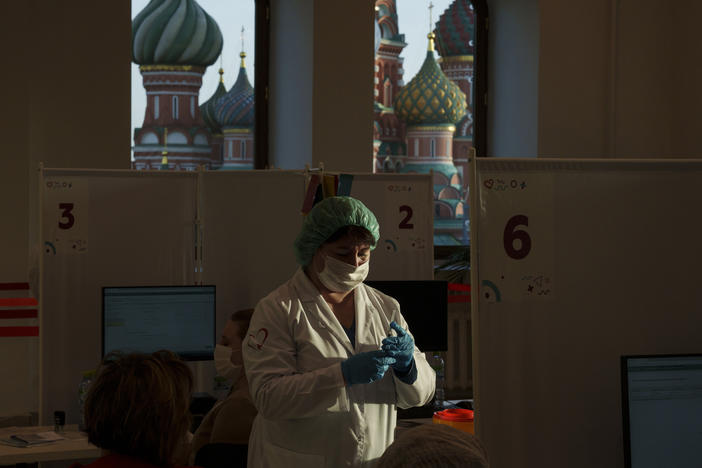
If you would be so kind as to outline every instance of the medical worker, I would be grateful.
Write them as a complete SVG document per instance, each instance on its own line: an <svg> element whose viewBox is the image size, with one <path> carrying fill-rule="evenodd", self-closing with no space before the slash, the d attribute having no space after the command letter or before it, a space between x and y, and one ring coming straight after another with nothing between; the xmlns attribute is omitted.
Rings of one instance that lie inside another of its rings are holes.
<svg viewBox="0 0 702 468"><path fill-rule="evenodd" d="M421 352L416 347L396 300L364 284L370 265L371 251L379 240L379 225L373 213L358 200L348 197L330 197L318 203L306 217L294 245L297 261L301 267L292 278L260 301L256 307L243 348L244 365L254 403L258 410L249 442L248 466L282 468L309 467L372 467L393 441L396 422L396 407L406 408L426 404L433 397L436 376Z"/></svg>
<svg viewBox="0 0 702 468"><path fill-rule="evenodd" d="M243 368L242 343L246 336L254 309L249 309L235 311L226 323L219 342L215 347L214 356L215 369L218 375L232 381L230 393L221 401L217 402L204 418L194 434L190 447L190 460L192 465L208 466L206 462L209 455L218 456L220 450L226 452L227 448L217 448L222 444L248 445L249 436L256 413L251 397ZM242 456L241 464L230 464L230 466L242 466L247 457ZM242 448L237 452L245 455L246 451ZM197 452L206 447L199 457Z"/></svg>

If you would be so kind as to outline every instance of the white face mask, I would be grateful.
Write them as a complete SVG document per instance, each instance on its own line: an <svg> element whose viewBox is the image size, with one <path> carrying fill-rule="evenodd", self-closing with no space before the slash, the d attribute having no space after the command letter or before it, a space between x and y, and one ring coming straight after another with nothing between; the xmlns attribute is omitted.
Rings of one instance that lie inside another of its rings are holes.
<svg viewBox="0 0 702 468"><path fill-rule="evenodd" d="M325 260L325 265L321 272L318 273L318 278L325 287L334 292L348 292L364 281L368 274L369 270L369 260L357 267L326 255Z"/></svg>
<svg viewBox="0 0 702 468"><path fill-rule="evenodd" d="M235 365L231 362L232 348L223 345L217 344L214 353L214 357L215 367L218 375L227 379L234 379L234 384L241 375L243 367L242 365Z"/></svg>

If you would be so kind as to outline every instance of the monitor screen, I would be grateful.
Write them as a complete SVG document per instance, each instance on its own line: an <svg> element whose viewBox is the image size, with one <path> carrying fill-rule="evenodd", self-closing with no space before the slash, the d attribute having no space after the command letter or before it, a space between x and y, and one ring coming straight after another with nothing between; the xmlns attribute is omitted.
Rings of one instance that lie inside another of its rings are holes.
<svg viewBox="0 0 702 468"><path fill-rule="evenodd" d="M164 349L172 351L185 360L212 360L215 346L215 285L205 286L103 287L102 346L103 356L112 351L149 353Z"/></svg>
<svg viewBox="0 0 702 468"><path fill-rule="evenodd" d="M400 305L400 311L407 322L411 332L414 337L416 346L422 351L446 351L448 347L447 331L448 325L448 293L446 281L432 280L410 280L406 281L365 281L366 284L396 299Z"/></svg>
<svg viewBox="0 0 702 468"><path fill-rule="evenodd" d="M626 468L641 468L669 466L679 468L700 467L700 448L702 444L702 354L689 355L623 356L621 360L622 382L622 401L625 461Z"/></svg>

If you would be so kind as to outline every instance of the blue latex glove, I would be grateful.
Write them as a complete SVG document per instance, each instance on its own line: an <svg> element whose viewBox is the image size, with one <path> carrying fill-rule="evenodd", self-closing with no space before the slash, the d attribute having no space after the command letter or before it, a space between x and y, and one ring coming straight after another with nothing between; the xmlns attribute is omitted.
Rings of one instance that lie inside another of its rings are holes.
<svg viewBox="0 0 702 468"><path fill-rule="evenodd" d="M360 353L349 358L341 363L341 367L344 378L347 385L362 384L370 383L383 377L391 365L395 363L395 359L388 356L383 350L377 350L368 352Z"/></svg>
<svg viewBox="0 0 702 468"><path fill-rule="evenodd" d="M389 356L394 357L396 361L392 366L395 371L402 374L406 373L411 369L414 357L414 342L411 336L400 326L395 321L391 321L390 326L398 335L388 337L383 340L381 349Z"/></svg>

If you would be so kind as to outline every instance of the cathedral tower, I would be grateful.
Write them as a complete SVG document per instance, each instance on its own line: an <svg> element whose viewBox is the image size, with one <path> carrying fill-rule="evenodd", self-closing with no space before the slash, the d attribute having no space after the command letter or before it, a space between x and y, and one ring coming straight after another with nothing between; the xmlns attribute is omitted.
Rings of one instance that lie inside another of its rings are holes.
<svg viewBox="0 0 702 468"><path fill-rule="evenodd" d="M463 220L465 212L461 177L453 162L453 137L456 129L455 124L465 117L466 105L465 96L458 86L445 75L434 58L434 33L428 33L429 43L426 58L420 70L405 87L401 89L395 101L395 113L399 119L407 125L406 138L407 156L401 172L426 173L432 171L434 175L435 233L463 238Z"/></svg>
<svg viewBox="0 0 702 468"><path fill-rule="evenodd" d="M218 155L213 156L210 144L210 133L203 120L198 103L199 92L205 68L215 62L222 49L222 34L217 24L200 6L195 0L152 0L132 21L132 60L139 65L148 102L142 127L134 130L134 156L136 169L151 169L162 168L192 170L203 164L207 169L218 160Z"/></svg>
<svg viewBox="0 0 702 468"><path fill-rule="evenodd" d="M454 163L464 177L464 189L467 190L468 159L473 147L473 97L474 91L473 86L475 38L475 15L471 0L455 0L440 17L435 30L437 51L441 57L439 63L446 76L458 85L466 96L467 102L467 113L456 125L453 146Z"/></svg>
<svg viewBox="0 0 702 468"><path fill-rule="evenodd" d="M403 137L404 129L403 125L397 118L394 112L393 105L394 100L403 85L403 59L399 56L406 45L404 35L399 33L396 0L376 0L376 40L374 106L374 159L373 163L374 171L393 171L397 170L394 156L405 154Z"/></svg>
<svg viewBox="0 0 702 468"><path fill-rule="evenodd" d="M221 169L237 169L252 170L254 163L254 126L255 120L254 97L254 90L249 81L246 69L245 60L246 54L243 50L240 54L241 62L237 80L229 91L217 100L214 110L214 116L217 123L222 129L223 137L223 144L222 151L223 155Z"/></svg>

